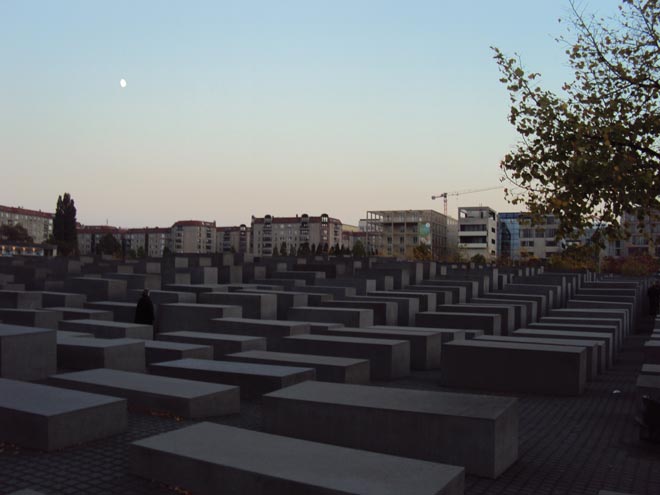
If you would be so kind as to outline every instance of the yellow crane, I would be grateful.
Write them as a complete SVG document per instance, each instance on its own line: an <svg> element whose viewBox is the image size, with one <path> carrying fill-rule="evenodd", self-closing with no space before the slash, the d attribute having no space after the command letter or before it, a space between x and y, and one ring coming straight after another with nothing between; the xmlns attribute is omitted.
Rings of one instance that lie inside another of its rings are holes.
<svg viewBox="0 0 660 495"><path fill-rule="evenodd" d="M476 189L471 189L456 191L448 192L444 192L438 195L434 195L430 198L433 200L440 198L443 198L444 202L444 215L447 216L447 208L448 196L457 196L465 194L488 191L491 190L502 189L504 186L496 186L492 187Z"/></svg>

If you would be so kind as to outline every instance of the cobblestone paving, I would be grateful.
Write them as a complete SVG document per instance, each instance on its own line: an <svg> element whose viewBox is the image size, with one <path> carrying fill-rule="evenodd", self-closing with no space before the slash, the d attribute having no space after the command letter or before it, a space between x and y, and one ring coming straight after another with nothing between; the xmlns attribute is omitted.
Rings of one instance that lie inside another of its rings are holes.
<svg viewBox="0 0 660 495"><path fill-rule="evenodd" d="M490 494L554 495L559 494L597 494L601 488L641 495L660 495L660 446L641 442L638 437L638 428L633 419L636 407L634 385L642 360L641 350L642 337L630 337L614 367L589 384L585 395L576 398L527 396L520 397L520 459L497 480L467 476L465 495ZM146 495L173 494L182 491L130 475L127 455L129 442L189 425L192 421L177 421L171 418L129 413L129 430L121 435L52 453L42 453L0 443L0 495L26 488L40 490L49 495L92 495L99 494ZM215 418L215 422L252 429L260 429L261 407L259 401L243 403L241 415ZM437 372L416 373L410 378L380 385L415 388L437 389Z"/></svg>

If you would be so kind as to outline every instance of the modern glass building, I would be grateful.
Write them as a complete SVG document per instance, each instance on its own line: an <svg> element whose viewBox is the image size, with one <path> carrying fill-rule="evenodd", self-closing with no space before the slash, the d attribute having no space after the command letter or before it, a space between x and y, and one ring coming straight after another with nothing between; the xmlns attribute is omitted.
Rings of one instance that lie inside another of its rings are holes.
<svg viewBox="0 0 660 495"><path fill-rule="evenodd" d="M523 214L519 212L514 212L510 213L497 213L497 252L500 257L512 259L520 259L520 216Z"/></svg>

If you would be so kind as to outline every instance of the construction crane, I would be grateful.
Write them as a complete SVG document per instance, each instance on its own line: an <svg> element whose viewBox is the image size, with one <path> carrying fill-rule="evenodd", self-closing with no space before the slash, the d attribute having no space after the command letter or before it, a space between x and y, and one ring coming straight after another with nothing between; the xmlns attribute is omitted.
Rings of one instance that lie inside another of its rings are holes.
<svg viewBox="0 0 660 495"><path fill-rule="evenodd" d="M438 195L434 195L430 198L433 200L440 198L443 198L444 202L444 215L447 216L447 210L448 196L457 196L465 194L488 191L491 190L502 189L504 186L496 186L492 187L477 189L472 189L457 191L448 192L444 192Z"/></svg>

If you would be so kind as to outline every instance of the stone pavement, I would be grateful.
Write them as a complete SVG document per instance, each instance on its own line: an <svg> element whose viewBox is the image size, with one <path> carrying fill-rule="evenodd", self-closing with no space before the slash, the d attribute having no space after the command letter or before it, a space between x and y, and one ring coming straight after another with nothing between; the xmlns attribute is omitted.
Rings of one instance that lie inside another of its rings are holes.
<svg viewBox="0 0 660 495"><path fill-rule="evenodd" d="M615 366L588 384L586 392L581 397L520 396L520 459L496 480L467 476L465 493L469 495L484 494L528 494L532 495L581 494L596 495L601 488L641 495L660 494L660 446L643 443L638 438L638 428L633 419L635 410L635 380L641 366L643 336L633 336L628 338ZM27 450L0 443L0 495L24 488L38 489L48 495L93 495L98 494L149 495L183 493L180 489L141 479L129 474L127 460L128 444L132 441L195 423L174 418L129 413L129 430L121 435L56 452L47 453ZM242 402L242 414L215 419L218 423L258 430L261 423L261 406L259 400ZM378 384L383 386L429 389L437 389L438 371L416 372L409 378ZM640 330L649 331L651 321L643 321Z"/></svg>

